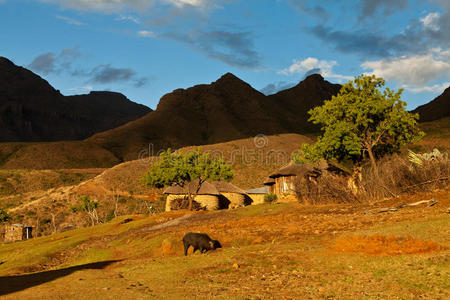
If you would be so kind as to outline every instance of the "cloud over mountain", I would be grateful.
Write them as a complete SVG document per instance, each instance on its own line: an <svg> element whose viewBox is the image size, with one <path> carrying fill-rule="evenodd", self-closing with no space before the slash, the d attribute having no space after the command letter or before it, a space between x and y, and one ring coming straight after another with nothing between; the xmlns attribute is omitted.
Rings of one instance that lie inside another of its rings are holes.
<svg viewBox="0 0 450 300"><path fill-rule="evenodd" d="M116 82L130 82L136 87L141 87L147 84L150 79L147 77L139 76L137 72L130 68L125 68L115 67L110 64L100 64L94 67L90 68L75 66L74 65L79 58L82 57L82 53L76 48L66 48L58 54L51 52L45 53L38 56L27 66L32 70L42 74L47 75L52 73L56 74L65 73L77 77L83 77L87 79L87 83L97 83L104 84Z"/></svg>
<svg viewBox="0 0 450 300"><path fill-rule="evenodd" d="M199 29L185 32L169 32L162 35L164 37L184 43L190 46L194 49L204 53L208 58L219 60L228 65L238 67L253 69L260 68L262 65L259 55L254 48L252 37L250 32L235 32L220 30L208 31Z"/></svg>
<svg viewBox="0 0 450 300"><path fill-rule="evenodd" d="M450 51L443 51L440 49L434 49L427 54L419 55L403 56L390 59L384 59L376 61L367 61L362 64L362 68L370 70L371 73L389 80L395 80L413 92L432 91L442 92L446 86L441 84L435 84L431 86L426 85L440 79L449 79L450 69Z"/></svg>

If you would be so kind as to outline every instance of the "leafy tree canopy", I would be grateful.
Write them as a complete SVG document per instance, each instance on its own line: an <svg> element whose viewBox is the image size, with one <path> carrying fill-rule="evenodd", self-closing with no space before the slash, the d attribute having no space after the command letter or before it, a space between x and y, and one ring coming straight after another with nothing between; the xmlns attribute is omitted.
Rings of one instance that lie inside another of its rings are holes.
<svg viewBox="0 0 450 300"><path fill-rule="evenodd" d="M316 161L322 158L329 160L343 161L349 159L356 163L360 163L368 157L376 171L376 158L399 150L402 146L420 139L424 134L417 126L418 114L412 114L405 110L406 102L401 100L402 89L395 91L388 88L384 88L385 80L371 76L360 75L343 86L339 93L330 100L325 101L323 105L309 111L310 117L309 121L321 125L322 134L314 145L304 144L300 150L292 157L296 162L301 163L307 161Z"/></svg>
<svg viewBox="0 0 450 300"><path fill-rule="evenodd" d="M203 183L207 180L221 181L220 180L230 181L233 177L232 167L221 158L211 157L210 153L206 152L202 152L200 148L185 152L172 152L170 148L165 152L161 153L159 161L155 163L144 176L143 180L145 185L160 188L174 184L183 187L193 180L196 184L196 190L189 191L189 197L190 209L192 206L192 200L195 196Z"/></svg>
<svg viewBox="0 0 450 300"><path fill-rule="evenodd" d="M6 210L0 208L0 223L5 222L11 219L10 218L10 217Z"/></svg>

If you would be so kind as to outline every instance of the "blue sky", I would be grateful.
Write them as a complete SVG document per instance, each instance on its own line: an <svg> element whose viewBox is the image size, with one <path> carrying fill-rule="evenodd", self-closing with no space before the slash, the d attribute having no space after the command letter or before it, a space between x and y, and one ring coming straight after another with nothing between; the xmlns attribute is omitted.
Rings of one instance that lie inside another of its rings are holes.
<svg viewBox="0 0 450 300"><path fill-rule="evenodd" d="M266 0L20 0L0 0L0 54L42 76L65 95L87 93L91 90L109 90L121 92L132 100L155 108L161 96L175 89L214 81L226 72L231 72L267 95L294 85L310 73L321 73L328 81L342 83L361 73L373 73L386 79L390 88L405 88L403 99L407 101L410 109L430 101L450 85L450 0L356 0L352 1Z"/></svg>

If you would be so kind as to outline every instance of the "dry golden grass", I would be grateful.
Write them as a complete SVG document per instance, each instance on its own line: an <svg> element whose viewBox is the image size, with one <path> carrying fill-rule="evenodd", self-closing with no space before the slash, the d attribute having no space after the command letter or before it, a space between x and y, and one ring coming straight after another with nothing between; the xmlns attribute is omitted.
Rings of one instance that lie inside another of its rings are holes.
<svg viewBox="0 0 450 300"><path fill-rule="evenodd" d="M63 169L86 168L100 168L111 167L121 161L108 151L95 144L82 141L68 141L66 142L53 142L31 143L0 143L0 167L3 169Z"/></svg>
<svg viewBox="0 0 450 300"><path fill-rule="evenodd" d="M399 203L415 201L409 197L388 200L372 205L333 205L311 206L296 204L267 204L242 208L233 211L197 212L177 223L173 222L189 212L178 211L148 217L128 216L91 228L80 229L18 243L0 245L0 291L5 299L23 298L88 299L110 298L143 299L149 298L182 299L212 298L227 299L249 299L384 298L395 299L414 298L449 298L448 279L450 268L450 247L449 217L446 213L450 200L448 190L415 195L423 200L434 196L439 202L435 206L427 208L413 207L387 214L366 214L368 210L383 207L391 202ZM443 247L439 252L393 255L366 255L358 253L329 252L329 246L351 236L371 237L382 236L378 239L368 238L369 243L392 243L403 250L404 241L394 237L411 236L408 246L422 248L420 240L433 242ZM204 254L183 255L182 236L189 231L205 232L222 243L223 248ZM132 222L124 223L124 218L131 218Z"/></svg>
<svg viewBox="0 0 450 300"><path fill-rule="evenodd" d="M367 236L363 235L351 235L353 236L344 237L336 240L334 244L331 248L334 251L344 253L361 253L373 255L390 255L413 254L436 252L442 250L442 247L438 244L436 242L418 239L415 239L411 237L376 235Z"/></svg>

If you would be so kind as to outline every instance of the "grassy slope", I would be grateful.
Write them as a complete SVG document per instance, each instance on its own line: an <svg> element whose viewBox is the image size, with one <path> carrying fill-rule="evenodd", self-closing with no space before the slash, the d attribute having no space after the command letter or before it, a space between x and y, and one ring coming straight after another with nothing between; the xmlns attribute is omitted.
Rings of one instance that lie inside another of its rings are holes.
<svg viewBox="0 0 450 300"><path fill-rule="evenodd" d="M438 147L446 150L450 149L450 117L430 122L421 123L420 126L426 135L422 141L415 144L423 149L426 148Z"/></svg>
<svg viewBox="0 0 450 300"><path fill-rule="evenodd" d="M73 169L51 170L0 170L0 197L4 196L21 195L29 192L46 190L57 187L75 185L92 178L104 171L104 169Z"/></svg>
<svg viewBox="0 0 450 300"><path fill-rule="evenodd" d="M62 169L85 168L101 168L110 167L121 162L112 153L94 144L82 141L69 141L65 142L53 142L31 143L0 143L0 168L5 169Z"/></svg>
<svg viewBox="0 0 450 300"><path fill-rule="evenodd" d="M102 168L111 167L120 163L120 160L111 152L95 144L84 141L72 141L68 142L40 143L0 143L0 168L5 169L53 169L76 168ZM415 145L416 150L431 148L437 146L446 149L450 148L450 118L443 119L430 122L422 123L421 126L427 134L424 140ZM234 141L231 142L212 145L233 145ZM278 136L289 136L289 134L281 134ZM253 138L245 139L251 141ZM241 140L237 140L239 145ZM137 158L137 155L132 157Z"/></svg>
<svg viewBox="0 0 450 300"><path fill-rule="evenodd" d="M84 174L83 171L87 172L93 170L77 170L78 176L67 171L42 170L38 171L16 170L0 170L0 207L9 209L14 218L12 222L30 224L37 227L37 220L40 219L40 229L45 233L50 233L53 229L49 221L52 217L51 213L55 214L58 225L58 230L67 226L85 226L86 220L79 214L72 214L69 209L69 205L77 205L77 200L80 195L88 195L101 203L99 213L102 220L114 207L114 194L121 194L119 208L120 214L143 213L146 209L142 199L152 200L151 204L156 210L161 209L164 205L164 201L158 201L158 197L147 198L151 194L161 192L144 186L140 180L149 167L154 157L150 158L127 162L106 170L99 176L83 182L75 180L79 178L89 179L94 174ZM243 188L259 187L269 173L288 162L292 152L299 148L302 143L311 139L297 134L284 134L259 138L257 146L253 138L238 140L230 142L203 146L205 151L212 151L213 155L222 154L227 161L233 164L235 176L233 183Z"/></svg>
<svg viewBox="0 0 450 300"><path fill-rule="evenodd" d="M449 298L450 218L445 212L450 203L448 190L405 198L389 200L370 206L331 205L314 207L295 204L261 205L226 211L196 213L179 225L151 231L151 227L181 216L184 212L174 212L146 217L133 217L134 221L124 224L119 223L126 217L92 228L86 228L22 242L0 245L0 291L10 289L10 293L5 297L34 299L51 297L56 299L131 298L204 298L215 297L224 299L289 298L388 298L393 299L414 298ZM330 247L336 239L350 235L375 233L385 235L411 236L417 239L433 240L445 248L438 252L391 256L376 256L330 252ZM186 257L182 255L181 238L186 231L203 231L220 240L225 248L204 255L196 254ZM440 202L433 207L406 208L395 213L367 215L366 211L403 202L410 202L434 197Z"/></svg>

